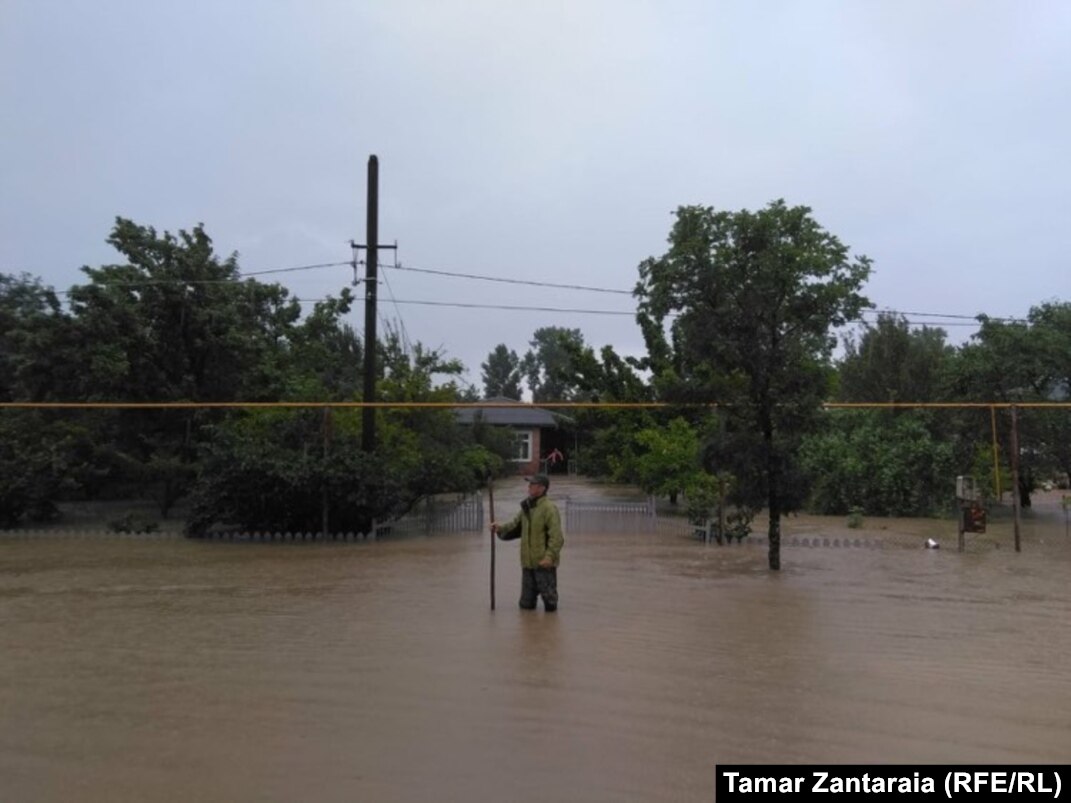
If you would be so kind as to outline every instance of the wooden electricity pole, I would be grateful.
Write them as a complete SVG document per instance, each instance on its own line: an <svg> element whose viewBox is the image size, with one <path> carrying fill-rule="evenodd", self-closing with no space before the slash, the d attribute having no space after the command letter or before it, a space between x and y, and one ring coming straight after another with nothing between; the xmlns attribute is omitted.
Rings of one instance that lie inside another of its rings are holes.
<svg viewBox="0 0 1071 803"><path fill-rule="evenodd" d="M377 339L376 327L377 315L378 260L378 160L376 155L370 155L368 163L366 237L365 308L364 367L363 400L367 405L376 402L376 364L375 360ZM362 451L371 453L375 447L375 407L367 406L362 409Z"/></svg>

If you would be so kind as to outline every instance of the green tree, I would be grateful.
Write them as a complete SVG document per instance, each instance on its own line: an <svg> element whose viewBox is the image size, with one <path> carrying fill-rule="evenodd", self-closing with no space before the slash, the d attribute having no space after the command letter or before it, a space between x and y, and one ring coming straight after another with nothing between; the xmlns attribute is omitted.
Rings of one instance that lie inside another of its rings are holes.
<svg viewBox="0 0 1071 803"><path fill-rule="evenodd" d="M960 350L954 365L953 389L962 400L973 402L1027 403L1050 402L1065 396L1068 388L1068 355L1071 351L1071 304L1048 302L1031 309L1026 321L1002 321L980 316L981 329ZM1028 507L1038 481L1046 474L1071 465L1068 443L1071 438L1071 421L1066 410L1049 411L1034 409L1019 413L1020 467L1018 492L1022 506ZM1003 454L1010 454L1010 414L1002 410L1004 426L1000 427ZM975 438L985 439L984 422L976 423Z"/></svg>
<svg viewBox="0 0 1071 803"><path fill-rule="evenodd" d="M621 448L615 461L616 465L615 478L639 485L646 493L669 497L671 503L676 504L678 495L699 482L698 475L703 474L700 458L700 441L698 432L683 418L678 417L671 420L667 427L658 426L641 429L633 435L628 448Z"/></svg>
<svg viewBox="0 0 1071 803"><path fill-rule="evenodd" d="M57 501L65 494L74 491L92 470L89 460L92 451L90 447L90 431L79 421L65 414L46 411L10 409L0 411L0 527L16 526L25 518L34 521L45 521L58 515Z"/></svg>
<svg viewBox="0 0 1071 803"><path fill-rule="evenodd" d="M353 411L261 410L238 414L211 429L211 436L202 441L203 467L193 493L193 510L188 526L190 533L200 533L218 523L256 530L321 531L325 515L331 532L368 532L373 522L401 515L423 496L452 491L470 491L479 487L500 462L491 450L457 425L449 408L391 407L377 411L376 451L366 454L360 448L361 413ZM377 384L378 399L385 402L456 402L458 389L450 383L436 385L434 376L458 374L461 365L417 344L408 349L391 329L380 346L381 377Z"/></svg>
<svg viewBox="0 0 1071 803"><path fill-rule="evenodd" d="M717 403L724 419L724 431L706 449L707 468L728 469L737 479L732 491L736 505L767 508L769 516L769 564L772 571L780 568L780 516L800 506L804 494L796 458L802 436L815 428L831 383L830 358L835 341L830 330L854 318L868 302L859 292L870 272L870 261L864 257L850 259L847 247L817 224L806 207L789 207L777 200L760 211L718 212L708 207L679 207L669 238L669 251L639 264L640 280L636 288L641 327L647 338L651 363L660 367L659 385L671 399Z"/></svg>
<svg viewBox="0 0 1071 803"><path fill-rule="evenodd" d="M656 425L666 420L665 414L655 414L648 410L607 407L582 407L560 418L564 429L573 437L578 453L570 454L570 464L589 476L612 476L619 471L619 459L628 449L636 432ZM578 341L566 340L563 344L571 371L570 380L573 386L572 400L584 402L603 402L611 405L616 402L640 403L653 401L652 390L638 372L636 361L619 356L609 344L598 352Z"/></svg>
<svg viewBox="0 0 1071 803"><path fill-rule="evenodd" d="M505 344L499 344L488 356L487 361L481 364L485 398L504 397L520 401L521 395L521 384L522 375L519 357L515 351L508 349Z"/></svg>
<svg viewBox="0 0 1071 803"><path fill-rule="evenodd" d="M282 377L285 397L306 400L338 400L351 399L358 395L362 386L364 352L362 341L351 326L343 318L351 311L354 298L348 288L343 288L338 298L330 297L316 303L311 312L298 324L288 327L285 341L280 344L277 350L266 363Z"/></svg>
<svg viewBox="0 0 1071 803"><path fill-rule="evenodd" d="M91 282L70 288L70 308L84 345L79 385L75 385L76 399L105 401L216 401L275 397L278 393L280 368L264 365L279 356L301 314L299 305L282 286L241 280L235 255L219 260L202 225L173 236L119 217L108 241L125 258L125 263L83 269Z"/></svg>
<svg viewBox="0 0 1071 803"><path fill-rule="evenodd" d="M58 500L98 481L102 473L92 460L101 420L107 413L55 412L15 409L0 411L0 525L12 526L25 518L38 521L58 515ZM18 402L69 401L77 398L70 395L71 384L84 368L79 355L83 344L75 332L73 320L64 312L54 291L26 273L16 277L0 274L0 400Z"/></svg>
<svg viewBox="0 0 1071 803"><path fill-rule="evenodd" d="M581 341L568 339L561 342L565 353L564 364L569 365L569 380L572 386L571 395L578 401L635 402L654 401L651 387L638 373L638 361L631 358L623 358L608 344L597 353Z"/></svg>
<svg viewBox="0 0 1071 803"><path fill-rule="evenodd" d="M90 283L73 287L69 294L72 329L77 344L72 357L80 367L71 373L62 392L68 400L122 402L211 401L278 399L287 367L281 361L301 311L283 287L241 281L235 256L220 260L202 226L172 236L118 217L108 241L126 261L97 268L82 268ZM185 493L196 472L197 444L203 427L221 417L210 410L112 411L100 419L102 448L97 460L109 466L116 486L130 484L156 499L164 516Z"/></svg>
<svg viewBox="0 0 1071 803"><path fill-rule="evenodd" d="M1069 302L1049 301L1032 308L1029 317L1033 331L1043 337L1044 359L1051 382L1047 400L1071 402L1071 306ZM1036 411L1040 441L1044 444L1047 460L1066 476L1071 479L1071 409Z"/></svg>
<svg viewBox="0 0 1071 803"><path fill-rule="evenodd" d="M807 507L820 514L844 515L857 508L867 515L903 516L928 516L945 512L953 497L956 460L952 440L934 437L922 417L915 415L889 416L874 410L832 411L830 425L824 432L809 435L802 443L801 466L810 488Z"/></svg>
<svg viewBox="0 0 1071 803"><path fill-rule="evenodd" d="M108 240L123 258L116 264L84 269L89 281L70 290L70 312L63 310L54 293L32 277L0 277L0 400L133 402L347 400L358 396L364 345L344 319L354 301L349 289L318 304L306 315L284 287L241 279L235 257L219 258L202 226L172 235L119 218ZM0 519L47 515L60 495L81 492L91 496L141 494L155 497L164 515L196 483L196 527L213 517L263 523L254 510L261 499L283 500L295 510L290 523L310 524L309 506L322 511L320 496L329 491L354 522L388 514L417 496L481 481L494 456L460 432L446 410L391 410L377 415L386 445L374 456L350 454L352 415L325 422L314 415L229 414L219 410L104 410L61 417L12 413L0 418L6 450L0 448ZM409 350L390 326L376 348L380 400L452 402L472 392L455 384L461 365L419 345ZM300 496L311 488L317 494L312 503Z"/></svg>
<svg viewBox="0 0 1071 803"><path fill-rule="evenodd" d="M429 409L405 407L393 407L380 411L377 421L381 423L382 447L387 462L395 462L391 454L413 460L406 472L407 485L414 497L458 488L451 475L458 471L466 476L466 482L484 477L468 461L466 450L471 444L471 433L465 434L456 422L453 411L447 408ZM464 369L459 360L447 358L440 350L426 348L420 342L404 349L396 333L389 331L381 350L383 376L377 384L377 397L385 402L430 402L442 404L457 402L461 394L455 380ZM485 462L482 455L476 461L480 466ZM442 377L451 378L444 383Z"/></svg>
<svg viewBox="0 0 1071 803"><path fill-rule="evenodd" d="M807 473L812 481L809 507L820 512L843 514L854 508L871 515L927 515L942 509L950 498L953 467L973 465L974 439L960 437L962 423L973 418L956 410L896 409L879 411L856 410L830 417L829 431L809 436L804 447ZM957 354L942 329L927 327L912 330L902 314L880 313L875 324L867 324L859 337L845 338L845 354L838 367L837 400L854 403L923 403L949 400L949 376ZM839 454L840 465L823 464L820 458L837 459ZM928 470L931 465L939 467L945 474ZM881 454L882 460L875 464L873 454ZM899 419L904 416L913 419L910 424ZM900 443L901 438L911 438L911 443Z"/></svg>
<svg viewBox="0 0 1071 803"><path fill-rule="evenodd" d="M579 329L570 329L559 327L544 327L536 330L530 342L530 348L521 361L521 366L534 402L571 401L576 394L575 373L571 355L584 348L584 339Z"/></svg>
<svg viewBox="0 0 1071 803"><path fill-rule="evenodd" d="M43 285L38 278L25 274L16 277L0 273L0 401L42 401L55 399L77 364L71 354L71 345L75 342L70 331L70 319L64 314L54 289Z"/></svg>
<svg viewBox="0 0 1071 803"><path fill-rule="evenodd" d="M874 325L867 324L860 337L845 338L845 353L839 365L838 399L845 402L933 402L947 398L947 370L955 350L946 343L946 333L940 328L924 327L913 331L903 316L891 313L880 313Z"/></svg>

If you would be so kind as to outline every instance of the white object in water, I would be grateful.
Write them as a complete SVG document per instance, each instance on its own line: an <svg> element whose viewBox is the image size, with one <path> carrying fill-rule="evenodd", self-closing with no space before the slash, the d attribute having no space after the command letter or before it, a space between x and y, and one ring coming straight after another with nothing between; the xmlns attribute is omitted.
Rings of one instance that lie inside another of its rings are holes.
<svg viewBox="0 0 1071 803"><path fill-rule="evenodd" d="M940 547L939 543L935 540L931 538L926 540L925 545L927 549L939 549Z"/></svg>

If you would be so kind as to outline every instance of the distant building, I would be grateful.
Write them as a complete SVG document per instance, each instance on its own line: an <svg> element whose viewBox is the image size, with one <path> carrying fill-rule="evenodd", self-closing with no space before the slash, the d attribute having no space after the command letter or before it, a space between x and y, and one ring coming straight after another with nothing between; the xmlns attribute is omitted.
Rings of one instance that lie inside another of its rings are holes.
<svg viewBox="0 0 1071 803"><path fill-rule="evenodd" d="M478 418L487 424L512 430L514 441L513 464L517 474L528 474L549 470L543 459L555 449L565 453L565 459L550 470L559 471L568 471L569 458L560 424L573 421L569 417L505 397L494 397L483 400L489 405L458 408L454 411L459 422L471 426Z"/></svg>

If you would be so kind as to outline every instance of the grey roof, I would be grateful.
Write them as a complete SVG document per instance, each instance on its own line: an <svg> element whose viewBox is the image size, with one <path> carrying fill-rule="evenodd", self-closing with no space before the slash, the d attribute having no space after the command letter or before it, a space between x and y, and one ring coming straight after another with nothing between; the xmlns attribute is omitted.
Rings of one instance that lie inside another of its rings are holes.
<svg viewBox="0 0 1071 803"><path fill-rule="evenodd" d="M488 424L502 426L558 427L559 419L568 419L544 409L504 397L496 397L484 400L494 406L474 406L454 409L459 423L472 424L478 415Z"/></svg>

